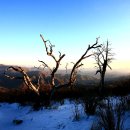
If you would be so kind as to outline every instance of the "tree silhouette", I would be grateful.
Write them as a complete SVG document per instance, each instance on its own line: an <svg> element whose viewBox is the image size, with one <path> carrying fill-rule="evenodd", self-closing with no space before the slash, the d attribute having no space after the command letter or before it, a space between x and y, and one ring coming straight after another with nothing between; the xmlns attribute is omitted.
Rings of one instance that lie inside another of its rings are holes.
<svg viewBox="0 0 130 130"><path fill-rule="evenodd" d="M111 48L109 48L109 44L108 40L105 46L104 44L99 48L97 48L97 50L94 55L95 57L96 62L97 66L96 65L97 69L96 74L98 74L99 72L100 76L100 89L103 90L104 86L104 80L106 72L107 67L110 69L112 69L109 64L112 62L113 58L113 54L111 52Z"/></svg>

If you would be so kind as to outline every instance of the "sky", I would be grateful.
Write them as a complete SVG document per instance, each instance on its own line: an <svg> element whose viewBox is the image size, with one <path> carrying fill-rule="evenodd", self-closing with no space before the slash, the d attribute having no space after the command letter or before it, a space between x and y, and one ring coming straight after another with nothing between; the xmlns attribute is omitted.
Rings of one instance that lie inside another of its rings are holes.
<svg viewBox="0 0 130 130"><path fill-rule="evenodd" d="M113 70L118 70L128 72L130 72L130 59L129 55L130 51L130 1L128 0L65 0L0 0L0 64L16 65L25 66L38 66L39 64L38 60L43 60L53 67L54 63L51 58L46 55L45 48L39 34L42 34L46 40L49 39L51 43L55 45L54 52L58 57L58 51L66 54L65 58L62 61L62 67L63 69L66 63L75 62L84 53L88 46L88 44L92 44L95 43L95 39L100 36L99 43L104 43L108 40L111 44L112 51L115 53L113 62L111 64ZM84 62L86 68L93 68L94 65L93 60L86 59Z"/></svg>

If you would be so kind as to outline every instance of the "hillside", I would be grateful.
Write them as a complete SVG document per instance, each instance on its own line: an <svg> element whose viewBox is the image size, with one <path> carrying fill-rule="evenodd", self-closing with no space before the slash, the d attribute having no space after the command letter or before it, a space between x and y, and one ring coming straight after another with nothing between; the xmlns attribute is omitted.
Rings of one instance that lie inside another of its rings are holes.
<svg viewBox="0 0 130 130"><path fill-rule="evenodd" d="M14 80L8 79L8 78L4 76L4 72L9 66L0 65L0 85L1 87L10 88L16 88L20 87L23 83L24 82L20 79L16 79ZM50 77L47 73L46 75L46 71L45 73L40 71L41 70L35 70L27 68L24 68L28 74L30 78L31 78L34 83L37 83L38 76L41 75L42 75L42 79L45 84L49 84L50 82ZM79 85L92 85L96 83L98 83L99 80L96 78L91 76L78 74L77 77L77 79L76 84ZM57 85L60 83L64 83L68 82L69 78L69 74L56 74L56 78L55 81ZM14 71L9 71L7 74L11 76L17 77L21 77L23 76L19 73Z"/></svg>

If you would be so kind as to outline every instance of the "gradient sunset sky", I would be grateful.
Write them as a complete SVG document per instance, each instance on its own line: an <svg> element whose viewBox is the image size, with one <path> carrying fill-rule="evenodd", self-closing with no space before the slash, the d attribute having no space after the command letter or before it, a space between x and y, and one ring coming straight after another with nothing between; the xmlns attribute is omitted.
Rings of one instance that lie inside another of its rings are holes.
<svg viewBox="0 0 130 130"><path fill-rule="evenodd" d="M62 65L64 65L68 62L74 61L78 59L84 52L87 48L89 44L94 44L96 37L100 37L99 43L105 43L108 39L111 44L112 50L115 54L114 59L111 65L114 70L118 70L123 71L130 72L130 0L0 0L0 64L5 64L31 66L35 66L39 65L38 60L43 60L48 63L53 64L50 58L47 57L40 35L41 34L46 38L44 39L49 39L55 46L55 52L57 56L59 51L66 54L66 57L62 60ZM86 66L90 64L92 65L89 60L84 62Z"/></svg>

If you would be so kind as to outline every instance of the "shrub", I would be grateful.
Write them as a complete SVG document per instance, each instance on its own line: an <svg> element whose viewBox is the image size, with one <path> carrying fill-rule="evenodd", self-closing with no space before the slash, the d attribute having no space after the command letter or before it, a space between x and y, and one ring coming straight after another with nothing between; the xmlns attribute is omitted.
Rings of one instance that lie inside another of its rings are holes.
<svg viewBox="0 0 130 130"><path fill-rule="evenodd" d="M79 101L77 100L74 101L73 116L73 121L79 121L80 119L80 115L81 115L79 107Z"/></svg>
<svg viewBox="0 0 130 130"><path fill-rule="evenodd" d="M96 122L94 121L92 125L91 130L103 130L101 129L106 130L124 130L124 126L123 126L124 124L125 110L124 101L122 100L114 102L116 103L111 102L108 98L108 100L103 102L104 105L98 107L98 109L96 113L97 113L97 117Z"/></svg>
<svg viewBox="0 0 130 130"><path fill-rule="evenodd" d="M83 100L83 104L84 112L87 113L85 114L89 116L90 115L94 115L98 104L98 98L96 97L90 97L88 98L84 98Z"/></svg>

